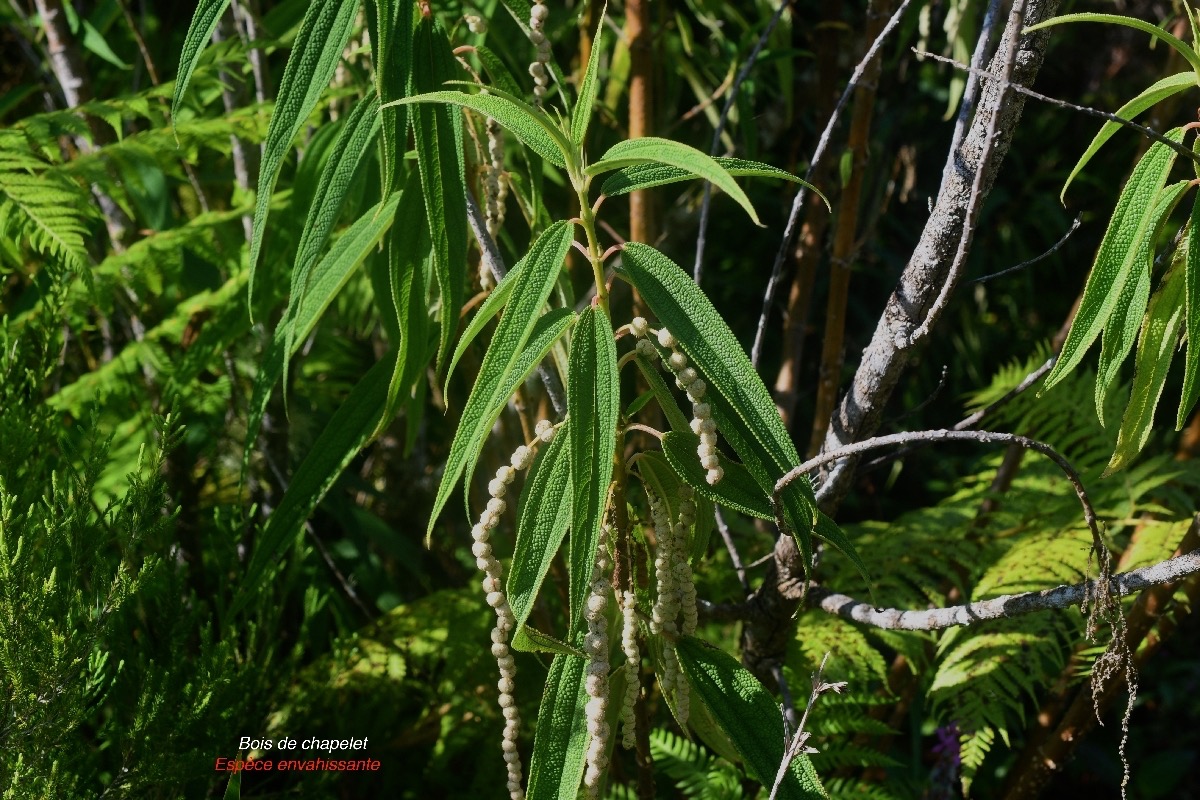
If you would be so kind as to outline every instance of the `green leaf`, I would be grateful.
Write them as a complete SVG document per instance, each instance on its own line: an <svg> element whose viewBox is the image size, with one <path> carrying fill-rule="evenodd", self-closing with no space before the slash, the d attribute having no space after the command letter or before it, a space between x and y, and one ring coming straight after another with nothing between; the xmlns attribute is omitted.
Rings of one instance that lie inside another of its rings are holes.
<svg viewBox="0 0 1200 800"><path fill-rule="evenodd" d="M487 324L496 316L507 301L518 279L517 276L525 263L527 258L522 258L517 264L496 286L480 306L466 329L459 339L447 370L445 382L447 386L458 362L465 351Z"/></svg>
<svg viewBox="0 0 1200 800"><path fill-rule="evenodd" d="M512 649L522 652L558 654L586 658L586 654L580 649L569 645L528 625L524 625L514 633L511 643Z"/></svg>
<svg viewBox="0 0 1200 800"><path fill-rule="evenodd" d="M690 276L654 248L638 243L630 243L624 248L619 272L635 286L655 316L678 339L678 345L708 385L705 400L710 403L718 428L768 497L773 493L776 481L801 461L770 395L731 330ZM785 521L801 549L806 564L811 563L811 530L817 519L815 501L809 480L805 476L789 484L781 498Z"/></svg>
<svg viewBox="0 0 1200 800"><path fill-rule="evenodd" d="M588 64L585 70L579 92L579 98L571 116L571 140L578 148L583 146L598 90L599 80L599 62L603 44L603 33L606 11L606 3L601 9L592 46Z"/></svg>
<svg viewBox="0 0 1200 800"><path fill-rule="evenodd" d="M475 53L485 69L493 84L503 92L513 96L520 96L522 89L500 57L489 48L483 45L475 45Z"/></svg>
<svg viewBox="0 0 1200 800"><path fill-rule="evenodd" d="M256 544L250 561L227 615L234 616L250 602L260 588L259 584L267 570L300 535L304 524L317 505L351 461L368 442L384 409L391 368L391 359L385 358L375 364L353 389L315 441L295 473L290 484L279 505L270 516Z"/></svg>
<svg viewBox="0 0 1200 800"><path fill-rule="evenodd" d="M413 48L413 20L417 10L410 4L393 0L371 0L366 6L373 60L376 92L381 103L388 103L404 96L412 68ZM399 171L397 165L403 155L408 121L405 107L388 107L380 112L383 137L382 156L382 184L387 192L397 189Z"/></svg>
<svg viewBox="0 0 1200 800"><path fill-rule="evenodd" d="M614 334L607 313L591 305L581 314L573 338L568 371L568 408L573 422L569 425L570 468L572 492L572 523L569 543L570 589L570 630L575 631L582 619L582 610L588 593L612 475L620 390Z"/></svg>
<svg viewBox="0 0 1200 800"><path fill-rule="evenodd" d="M662 440L663 452L678 475L700 495L719 505L747 515L769 520L774 519L769 497L765 496L761 488L744 466L717 452L725 476L714 487L707 483L706 472L700 464L697 452L699 437L689 431L672 431L665 434Z"/></svg>
<svg viewBox="0 0 1200 800"><path fill-rule="evenodd" d="M171 106L172 126L179 111L180 105L188 87L192 75L199 62L201 55L229 4L229 0L199 0L191 21L181 51Z"/></svg>
<svg viewBox="0 0 1200 800"><path fill-rule="evenodd" d="M565 429L559 429L554 438L540 453L523 488L519 502L520 514L512 563L506 586L509 603L516 621L514 638L521 633L553 559L557 553L571 521L570 480L570 465L566 443L569 435Z"/></svg>
<svg viewBox="0 0 1200 800"><path fill-rule="evenodd" d="M593 176L625 167L643 164L663 164L685 170L708 181L732 197L749 215L756 225L763 227L749 199L733 178L715 159L696 149L684 144L656 137L645 137L620 142L608 150L601 160L589 166L585 173Z"/></svg>
<svg viewBox="0 0 1200 800"><path fill-rule="evenodd" d="M1098 419L1105 426L1104 402L1108 389L1116 379L1126 357L1135 344L1150 294L1151 271L1159 232L1189 186L1189 181L1180 181L1162 192L1158 199L1145 237L1139 246L1139 251L1132 266L1133 274L1122 289L1113 313L1103 331L1102 348L1095 384L1095 401Z"/></svg>
<svg viewBox="0 0 1200 800"><path fill-rule="evenodd" d="M863 578L869 592L872 592L872 603L874 599L870 576L865 564L857 553L849 539L832 518L828 516L818 509L816 512L817 516L814 528L814 533L851 560Z"/></svg>
<svg viewBox="0 0 1200 800"><path fill-rule="evenodd" d="M1200 194L1194 201L1190 216L1186 238L1181 247L1185 254L1185 295L1187 347L1181 400L1177 416L1176 430L1182 430L1188 416L1200 395Z"/></svg>
<svg viewBox="0 0 1200 800"><path fill-rule="evenodd" d="M655 365L643 356L636 355L635 360L640 370L647 381L657 401L673 430L690 431L688 419L681 412L677 403Z"/></svg>
<svg viewBox="0 0 1200 800"><path fill-rule="evenodd" d="M784 755L784 729L782 715L772 696L754 676L727 653L694 637L682 637L675 647L695 696L701 700L742 757L750 775L769 789L773 784ZM778 798L827 798L807 755L801 754L791 762L788 772L780 787Z"/></svg>
<svg viewBox="0 0 1200 800"><path fill-rule="evenodd" d="M413 113L412 124L423 195L425 199L427 224L433 240L433 271L441 299L441 335L437 358L439 366L443 365L458 327L466 280L467 228L465 199L466 193L461 115L443 106L419 106ZM457 69L445 31L431 16L422 19L415 32L413 63L410 90L413 94L429 90L454 76Z"/></svg>
<svg viewBox="0 0 1200 800"><path fill-rule="evenodd" d="M1058 16L1026 28L1025 33L1061 24L1073 22L1096 22L1120 25L1136 29L1163 41L1177 51L1188 63L1196 73L1200 76L1200 54L1181 40L1157 26L1137 18L1116 15L1096 13L1077 13Z"/></svg>
<svg viewBox="0 0 1200 800"><path fill-rule="evenodd" d="M434 91L396 101L392 104L439 103L455 105L471 109L494 119L513 134L523 144L548 161L560 167L565 167L569 156L572 152L570 144L545 113L517 99L500 96L494 92L486 95L449 91Z"/></svg>
<svg viewBox="0 0 1200 800"><path fill-rule="evenodd" d="M290 320L284 320L276 329L255 381L248 423L246 457L250 454L274 387L285 372L285 365L314 328L321 316L361 261L372 251L392 224L402 195L397 191L391 198L368 211L339 238L324 258L313 268L307 292L297 302L295 314Z"/></svg>
<svg viewBox="0 0 1200 800"><path fill-rule="evenodd" d="M1184 272L1179 269L1181 258L1177 257L1152 298L1144 320L1136 354L1136 370L1131 396L1123 417L1115 450L1102 476L1107 476L1129 465L1143 449L1151 431L1155 411L1162 392L1176 347L1185 312L1184 293Z"/></svg>
<svg viewBox="0 0 1200 800"><path fill-rule="evenodd" d="M585 679L587 659L566 655L556 655L551 664L538 712L533 753L530 763L526 797L530 800L575 800L584 772L588 735L584 710L587 699Z"/></svg>
<svg viewBox="0 0 1200 800"><path fill-rule="evenodd" d="M363 157L368 151L380 129L377 98L373 93L358 102L351 111L334 144L321 172L319 182L302 228L295 264L292 272L291 289L287 310L281 323L288 335L295 329L287 323L292 321L306 292L310 272L340 215L354 176ZM286 343L286 352L293 352L293 340L289 337ZM286 386L288 365L285 358L283 379Z"/></svg>
<svg viewBox="0 0 1200 800"><path fill-rule="evenodd" d="M1158 81L1122 106L1115 114L1123 119L1132 120L1144 111L1171 96L1196 85L1196 74L1189 72L1183 72ZM1103 125L1070 173L1060 192L1060 200L1065 204L1065 195L1072 182L1103 145L1124 125L1110 120Z"/></svg>
<svg viewBox="0 0 1200 800"><path fill-rule="evenodd" d="M263 146L256 195L256 203L249 261L250 269L248 289L252 307L255 272L263 241L271 198L285 156L332 77L353 29L358 8L357 0L327 0L309 6L296 37L282 77L274 109Z"/></svg>
<svg viewBox="0 0 1200 800"><path fill-rule="evenodd" d="M1058 360L1039 392L1039 396L1051 388L1079 364L1087 350L1103 330L1114 310L1119 297L1137 261L1141 245L1151 225L1157 200L1177 154L1162 143L1155 143L1136 165L1120 196L1085 286L1083 297ZM1182 141L1183 128L1175 128L1166 135L1174 141Z"/></svg>
<svg viewBox="0 0 1200 800"><path fill-rule="evenodd" d="M601 190L604 195L615 196L671 183L695 179L699 177L696 173L682 168L659 163L648 163L623 168L606 179ZM738 158L716 157L715 161L733 177L760 177L784 180L803 185L821 197L829 208L829 201L821 191L806 181L784 170L762 163Z"/></svg>
<svg viewBox="0 0 1200 800"><path fill-rule="evenodd" d="M548 297L560 270L573 234L573 226L568 222L559 222L547 229L533 244L508 304L485 355L456 432L429 519L427 537L431 536L436 520L458 480L465 474L469 480L486 436L508 395L501 395L537 322L537 314Z"/></svg>

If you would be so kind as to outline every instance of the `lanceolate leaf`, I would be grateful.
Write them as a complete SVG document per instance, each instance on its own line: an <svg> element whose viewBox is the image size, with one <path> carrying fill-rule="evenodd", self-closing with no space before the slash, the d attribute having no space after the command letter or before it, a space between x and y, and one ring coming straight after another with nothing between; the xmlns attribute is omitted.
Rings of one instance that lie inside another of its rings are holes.
<svg viewBox="0 0 1200 800"><path fill-rule="evenodd" d="M743 207L756 225L763 227L749 199L733 178L715 159L696 149L680 143L656 137L646 137L620 142L608 150L601 160L589 166L586 171L590 176L630 166L645 164L661 164L685 170L710 182L729 195Z"/></svg>
<svg viewBox="0 0 1200 800"><path fill-rule="evenodd" d="M1127 120L1132 120L1141 113L1165 99L1190 87L1196 86L1196 74L1192 72L1183 72L1160 80L1146 89L1115 112L1117 116ZM1070 173L1060 193L1060 198L1065 204L1065 195L1072 182L1103 145L1123 126L1119 122L1109 121L1103 125Z"/></svg>
<svg viewBox="0 0 1200 800"><path fill-rule="evenodd" d="M585 680L587 659L566 655L556 655L551 664L538 714L526 796L530 800L575 800L584 771L588 735L584 710L587 699Z"/></svg>
<svg viewBox="0 0 1200 800"><path fill-rule="evenodd" d="M496 286L484 301L476 312L468 326L459 339L446 374L445 382L448 384L458 362L466 349L484 328L500 311L508 299L519 278L520 271L527 260L523 257L517 264Z"/></svg>
<svg viewBox="0 0 1200 800"><path fill-rule="evenodd" d="M688 420L680 410L678 405L655 365L650 362L642 354L634 357L639 368L646 380L673 430L690 431Z"/></svg>
<svg viewBox="0 0 1200 800"><path fill-rule="evenodd" d="M1185 311L1183 278L1184 274L1180 267L1181 258L1176 258L1168 274L1164 277L1147 310L1137 348L1135 377L1130 399L1123 417L1115 451L1103 475L1109 475L1129 465L1144 447L1152 428L1154 413L1161 395L1176 346Z"/></svg>
<svg viewBox="0 0 1200 800"><path fill-rule="evenodd" d="M1163 41L1174 49L1185 59L1200 78L1200 55L1191 47L1162 28L1140 19L1125 16L1096 13L1077 13L1058 16L1026 28L1026 32L1033 31L1052 26L1072 22L1095 22L1121 25L1136 29Z"/></svg>
<svg viewBox="0 0 1200 800"><path fill-rule="evenodd" d="M1098 418L1102 425L1106 425L1104 415L1104 399L1109 388L1118 376L1121 366L1129 352L1135 345L1150 293L1151 272L1158 235L1162 226L1189 186L1189 181L1181 181L1163 191L1156 203L1151 222L1132 266L1132 274L1122 289L1113 313L1103 331L1102 348L1095 384L1095 400Z"/></svg>
<svg viewBox="0 0 1200 800"><path fill-rule="evenodd" d="M603 34L606 6L601 9L600 16L592 44L590 57L579 91L579 98L571 116L571 139L577 147L583 145L595 102L599 83L599 61L603 46Z"/></svg>
<svg viewBox="0 0 1200 800"><path fill-rule="evenodd" d="M770 500L744 466L717 453L725 476L714 486L710 486L706 479L706 472L701 465L697 453L699 437L690 432L672 431L664 435L662 442L663 452L677 473L699 494L721 506L763 519L773 519Z"/></svg>
<svg viewBox="0 0 1200 800"><path fill-rule="evenodd" d="M192 17L181 51L171 108L172 124L178 112L192 75L200 59L201 55L229 4L229 0L200 0Z"/></svg>
<svg viewBox="0 0 1200 800"><path fill-rule="evenodd" d="M311 4L302 22L282 77L274 110L263 146L256 197L256 205L250 254L249 293L253 297L255 271L262 244L271 198L283 161L292 143L332 77L353 28L358 8L357 0L326 0Z"/></svg>
<svg viewBox="0 0 1200 800"><path fill-rule="evenodd" d="M694 172L678 167L655 163L627 167L616 172L605 180L601 190L604 195L617 196L640 190L676 182L695 179L700 177ZM758 177L778 179L802 184L822 198L828 207L828 200L820 190L798 177L784 170L763 163L736 158L716 157L715 161L733 177Z"/></svg>
<svg viewBox="0 0 1200 800"><path fill-rule="evenodd" d="M394 0L372 0L367 3L375 70L376 93L381 103L389 103L404 96L412 66L413 46L413 18L417 11L411 4ZM403 154L407 128L407 114L404 106L391 106L380 111L383 135L382 159L383 173L382 184L387 192L395 189L399 172L396 165Z"/></svg>
<svg viewBox="0 0 1200 800"><path fill-rule="evenodd" d="M460 106L474 110L495 120L512 133L521 142L543 158L560 167L566 167L565 154L571 151L569 143L544 113L521 101L500 96L494 93L486 95L451 91L433 91L394 102L400 104L423 103L440 103Z"/></svg>
<svg viewBox="0 0 1200 800"><path fill-rule="evenodd" d="M489 48L483 45L475 45L475 53L481 62L493 84L508 95L519 96L522 90L510 71L498 55Z"/></svg>
<svg viewBox="0 0 1200 800"><path fill-rule="evenodd" d="M420 106L413 113L413 131L427 219L433 242L433 269L441 300L441 334L437 360L441 366L456 333L465 288L467 232L461 115L446 106ZM415 32L411 93L427 91L456 76L456 67L445 32L432 17L424 17Z"/></svg>
<svg viewBox="0 0 1200 800"><path fill-rule="evenodd" d="M1177 430L1181 430L1200 393L1200 195L1194 200L1185 241L1180 245L1185 255L1184 272L1187 346L1184 377L1181 400L1177 416Z"/></svg>
<svg viewBox="0 0 1200 800"><path fill-rule="evenodd" d="M369 210L338 239L325 257L313 269L307 292L297 302L295 314L277 327L256 379L248 424L247 440L250 444L255 440L272 391L285 370L285 363L314 328L320 317L349 278L355 268L378 243L393 222L402 193L396 193L387 201ZM253 449L249 444L246 450L247 456Z"/></svg>
<svg viewBox="0 0 1200 800"><path fill-rule="evenodd" d="M373 367L354 388L313 444L306 457L297 470L279 505L271 515L255 546L251 559L229 612L231 617L252 600L267 569L299 537L305 522L323 497L349 463L368 442L384 409L392 361L385 357Z"/></svg>
<svg viewBox="0 0 1200 800"><path fill-rule="evenodd" d="M537 321L537 314L548 297L570 245L574 227L569 222L559 222L549 228L535 241L527 257L527 265L522 271L484 358L455 435L430 516L427 535L431 535L437 518L459 478L472 473L482 443L507 395L499 396L511 375Z"/></svg>
<svg viewBox="0 0 1200 800"><path fill-rule="evenodd" d="M524 625L514 633L510 646L515 650L522 652L558 654L586 658L584 651L563 642L528 625Z"/></svg>
<svg viewBox="0 0 1200 800"><path fill-rule="evenodd" d="M568 386L568 407L572 421L569 426L569 438L572 496L572 524L570 538L570 630L574 632L582 619L582 610L588 591L612 474L620 391L613 329L606 313L595 307L589 307L581 314L574 333L569 363Z"/></svg>
<svg viewBox="0 0 1200 800"><path fill-rule="evenodd" d="M694 637L682 637L676 645L677 654L693 690L693 696L704 704L743 758L749 774L769 789L773 784L784 754L784 729L782 715L772 696L752 674L730 655ZM802 754L792 761L777 798L823 799L827 796L807 755Z"/></svg>
<svg viewBox="0 0 1200 800"><path fill-rule="evenodd" d="M567 446L569 422L542 451L532 468L519 500L520 515L512 564L506 586L509 603L516 620L514 639L522 630L553 559L559 548L571 521L571 496L569 452Z"/></svg>
<svg viewBox="0 0 1200 800"><path fill-rule="evenodd" d="M1076 367L1107 323L1138 258L1140 247L1152 223L1155 205L1177 153L1160 143L1155 143L1137 164L1121 194L1084 289L1084 294L1063 349L1041 392L1045 392ZM1174 141L1182 140L1182 128L1176 128L1166 135Z"/></svg>
<svg viewBox="0 0 1200 800"><path fill-rule="evenodd" d="M377 97L371 94L359 101L348 116L322 170L317 188L302 228L295 265L292 272L291 291L287 311L281 324L289 334L294 329L285 323L292 320L306 291L310 272L339 217L353 177L363 157L379 132L380 124ZM287 382L287 363L285 359L283 382ZM293 351L290 335L287 342L287 352Z"/></svg>

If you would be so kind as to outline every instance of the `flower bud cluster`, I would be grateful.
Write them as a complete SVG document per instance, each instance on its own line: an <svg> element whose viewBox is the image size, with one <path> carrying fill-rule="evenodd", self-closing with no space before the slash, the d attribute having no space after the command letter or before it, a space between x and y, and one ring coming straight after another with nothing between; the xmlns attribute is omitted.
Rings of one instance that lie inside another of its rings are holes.
<svg viewBox="0 0 1200 800"><path fill-rule="evenodd" d="M634 709L640 689L640 673L641 657L637 637L636 595L633 591L627 590L622 595L622 650L626 659L624 666L626 682L621 711L622 735L622 746L626 749L631 749L635 746L636 726Z"/></svg>
<svg viewBox="0 0 1200 800"><path fill-rule="evenodd" d="M589 698L585 708L589 740L586 756L585 788L589 797L598 797L602 774L608 765L607 749L610 736L610 728L606 720L609 689L609 646L606 610L608 602L609 586L607 575L611 565L605 540L609 529L605 526L596 554L592 582L583 613L589 627L583 644L589 660L586 669L586 691Z"/></svg>
<svg viewBox="0 0 1200 800"><path fill-rule="evenodd" d="M468 28L471 33L482 35L487 33L487 23L485 19L478 15L470 14L464 15L464 20L467 24Z"/></svg>
<svg viewBox="0 0 1200 800"><path fill-rule="evenodd" d="M504 146L502 129L498 122L489 118L486 129L487 133L489 160L484 179L485 223L489 235L496 240L504 220L504 212L508 189L507 183L504 179ZM480 284L483 289L491 288L492 277L485 263L481 259L480 272Z"/></svg>
<svg viewBox="0 0 1200 800"><path fill-rule="evenodd" d="M539 0L531 7L529 24L530 30L529 36L536 49L535 59L530 65L529 71L535 82L534 91L535 103L540 106L548 87L550 79L549 63L551 54L551 48L550 43L545 34L544 25L549 13L548 5Z"/></svg>
<svg viewBox="0 0 1200 800"><path fill-rule="evenodd" d="M675 375L677 386L684 391L692 402L693 417L690 428L701 438L697 451L701 465L706 471L706 480L709 485L714 485L722 479L724 474L717 454L716 439L716 424L712 417L712 408L710 403L704 401L707 385L694 368L689 366L687 356L679 350L676 338L665 328L654 331L643 317L636 317L630 324L630 329L638 339L636 352L654 361L660 354L648 336L653 333L662 348L670 353L663 361L665 368Z"/></svg>
<svg viewBox="0 0 1200 800"><path fill-rule="evenodd" d="M653 495L649 495L656 542L655 563L657 594L651 615L651 630L656 633L666 633L669 640L664 647L662 672L659 676L664 692L669 692L674 696L676 716L681 725L685 725L689 714L689 701L688 686L682 676L673 644L675 636L694 634L697 623L696 594L687 549L688 533L695 521L696 510L691 487L680 485L680 511L678 519L672 524L665 502ZM682 614L682 628L677 622Z"/></svg>
<svg viewBox="0 0 1200 800"><path fill-rule="evenodd" d="M673 567L675 571L675 581L682 618L681 632L685 635L694 635L698 621L696 591L690 564L689 554L684 546L688 539L688 533L696 521L696 507L693 499L694 493L691 487L681 483L679 489L680 505L674 540L677 546L676 558Z"/></svg>
<svg viewBox="0 0 1200 800"><path fill-rule="evenodd" d="M502 741L502 749L508 772L507 787L512 800L524 799L522 784L522 767L517 746L520 718L515 696L516 664L509 647L509 639L517 622L504 592L502 566L494 554L489 540L507 506L504 497L518 470L527 469L532 462L537 442L551 442L556 430L548 420L541 420L536 427L538 438L529 446L521 445L513 454L510 464L500 468L488 486L490 499L478 522L472 529L472 550L478 568L486 574L481 584L488 603L495 611L497 622L491 633L492 651L499 668L499 703L506 721Z"/></svg>

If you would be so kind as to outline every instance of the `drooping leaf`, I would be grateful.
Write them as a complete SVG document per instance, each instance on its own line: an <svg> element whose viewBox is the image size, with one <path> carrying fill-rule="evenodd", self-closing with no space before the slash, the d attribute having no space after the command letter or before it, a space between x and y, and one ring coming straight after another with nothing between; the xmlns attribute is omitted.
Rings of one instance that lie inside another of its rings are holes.
<svg viewBox="0 0 1200 800"><path fill-rule="evenodd" d="M331 79L353 29L358 7L358 0L328 0L311 4L302 21L280 83L275 106L262 149L249 261L250 266L249 293L253 299L255 272L262 245L271 197L284 159L294 140Z"/></svg>
<svg viewBox="0 0 1200 800"><path fill-rule="evenodd" d="M256 438L273 389L284 373L285 363L311 332L326 309L356 268L378 243L393 223L402 194L397 191L391 198L368 211L346 231L313 269L309 279L308 291L298 300L293 318L282 322L275 331L256 378L250 408L247 435L247 457L253 449L252 444Z"/></svg>
<svg viewBox="0 0 1200 800"><path fill-rule="evenodd" d="M411 4L389 0L371 0L367 4L373 56L375 63L374 75L377 95L381 104L387 104L404 96L412 66L413 50L413 20L417 11ZM399 172L397 165L403 154L407 128L407 115L405 106L389 106L380 111L383 144L382 151L382 184L387 192L396 189Z"/></svg>
<svg viewBox="0 0 1200 800"><path fill-rule="evenodd" d="M697 452L699 437L689 431L672 431L665 434L662 441L663 452L676 472L699 494L717 504L760 519L774 519L770 501L745 467L719 453L718 457L724 472L724 478L714 486L708 484L706 478L707 471L701 466Z"/></svg>
<svg viewBox="0 0 1200 800"><path fill-rule="evenodd" d="M582 611L587 596L612 476L620 393L614 333L607 314L596 307L588 307L580 316L574 333L569 362L568 383L568 408L573 422L569 425L570 472L572 491L572 522L569 542L570 590L570 630L575 632L582 619Z"/></svg>
<svg viewBox="0 0 1200 800"><path fill-rule="evenodd" d="M507 301L518 279L518 275L526 260L522 258L512 270L499 282L480 306L458 341L446 373L446 383L448 384L458 362L465 351L487 324L496 316Z"/></svg>
<svg viewBox="0 0 1200 800"><path fill-rule="evenodd" d="M172 125L179 111L180 105L188 87L192 75L199 62L201 55L229 4L229 0L199 0L191 21L180 53L180 57L171 105Z"/></svg>
<svg viewBox="0 0 1200 800"><path fill-rule="evenodd" d="M1179 269L1184 258L1175 258L1169 272L1164 276L1147 309L1136 353L1136 370L1131 396L1121 423L1116 448L1104 472L1105 477L1129 465L1143 449L1152 428L1154 415L1176 347L1185 312L1184 291L1184 270Z"/></svg>
<svg viewBox="0 0 1200 800"><path fill-rule="evenodd" d="M757 226L763 227L749 199L730 174L715 159L696 149L684 144L656 137L644 137L620 142L608 150L600 160L588 166L586 173L593 176L625 167L646 164L662 164L685 170L710 182L738 202Z"/></svg>
<svg viewBox="0 0 1200 800"><path fill-rule="evenodd" d="M601 190L604 195L617 196L640 190L677 182L696 179L701 176L686 169L659 163L648 163L623 168L605 179ZM716 157L715 161L733 177L760 177L784 180L803 185L821 197L828 207L828 199L819 189L800 178L784 170L762 163L738 158Z"/></svg>
<svg viewBox="0 0 1200 800"><path fill-rule="evenodd" d="M545 446L533 466L521 494L519 505L520 511L514 553L506 587L509 603L516 621L514 639L522 630L553 559L557 553L571 521L571 494L569 452L566 446L568 434L565 428L559 430L552 441Z"/></svg>
<svg viewBox="0 0 1200 800"><path fill-rule="evenodd" d="M1184 271L1187 350L1186 349L1184 378L1175 430L1181 430L1200 393L1200 194L1193 202L1185 240L1181 245L1185 258Z"/></svg>
<svg viewBox="0 0 1200 800"><path fill-rule="evenodd" d="M1085 286L1083 297L1058 360L1038 394L1044 393L1076 367L1108 321L1137 260L1141 245L1151 225L1156 202L1177 154L1161 143L1154 143L1138 163L1122 191ZM1183 130L1177 127L1166 135L1174 141L1181 141Z"/></svg>
<svg viewBox="0 0 1200 800"><path fill-rule="evenodd" d="M521 90L520 86L500 57L489 48L483 45L475 45L475 53L483 65L492 83L505 93L515 96L520 95Z"/></svg>
<svg viewBox="0 0 1200 800"><path fill-rule="evenodd" d="M538 319L537 314L549 295L570 245L574 227L569 222L559 222L548 229L533 243L508 304L485 355L456 432L429 519L426 537L431 536L436 520L458 480L465 474L469 480L485 437L507 396L500 397L499 392L505 388Z"/></svg>
<svg viewBox="0 0 1200 800"><path fill-rule="evenodd" d="M1098 419L1105 426L1104 402L1108 389L1116 379L1126 357L1135 344L1150 294L1151 271L1154 258L1154 250L1160 230L1188 187L1189 181L1181 181L1164 190L1158 199L1145 237L1139 246L1139 251L1131 267L1132 274L1123 287L1115 305L1114 311L1103 331L1101 353L1095 386L1095 400Z"/></svg>
<svg viewBox="0 0 1200 800"><path fill-rule="evenodd" d="M443 365L457 328L465 290L467 239L465 168L463 162L463 143L460 114L444 105L422 105L413 110L412 126L429 230L433 241L432 256L433 270L441 301L441 333L437 359L439 367ZM410 95L428 91L457 75L457 68L445 31L433 17L424 17L417 26L414 37L412 77L410 83Z"/></svg>
<svg viewBox="0 0 1200 800"><path fill-rule="evenodd" d="M1122 119L1133 120L1141 113L1162 101L1190 87L1196 86L1196 75L1192 72L1184 72L1159 80L1122 106L1115 114ZM1060 192L1060 199L1065 205L1065 194L1073 181L1105 143L1123 126L1119 123L1109 120L1103 125L1070 173Z"/></svg>
<svg viewBox="0 0 1200 800"><path fill-rule="evenodd" d="M582 658L586 658L586 653L582 650L572 646L538 630L529 625L524 625L514 633L511 643L512 649L521 652L558 654Z"/></svg>
<svg viewBox="0 0 1200 800"><path fill-rule="evenodd" d="M530 800L575 800L584 772L588 735L584 710L587 699L585 680L587 659L566 655L555 655L548 674L538 714L526 796Z"/></svg>
<svg viewBox="0 0 1200 800"><path fill-rule="evenodd" d="M580 88L578 101L573 110L571 120L571 139L576 146L582 146L585 141L588 126L591 118L599 84L599 61L603 46L603 34L606 10L606 5L601 8L588 64L585 70Z"/></svg>
<svg viewBox="0 0 1200 800"><path fill-rule="evenodd" d="M784 729L782 715L772 696L758 680L735 659L723 651L696 638L684 636L676 643L676 652L693 690L693 696L701 701L744 759L747 771L768 789L773 785L784 754ZM777 798L825 799L827 795L807 755L800 754L791 762Z"/></svg>
<svg viewBox="0 0 1200 800"><path fill-rule="evenodd" d="M1118 15L1095 13L1076 13L1054 17L1026 28L1025 33L1061 24L1073 22L1094 22L1116 24L1136 29L1164 42L1177 51L1188 63L1199 77L1200 75L1200 55L1191 47L1162 28L1137 18Z"/></svg>
<svg viewBox="0 0 1200 800"><path fill-rule="evenodd" d="M451 91L434 91L396 101L396 104L437 103L456 105L471 109L494 119L513 134L523 144L548 161L560 167L566 167L566 154L570 152L570 146L563 135L543 112L521 101L501 96L494 92L486 95Z"/></svg>
<svg viewBox="0 0 1200 800"><path fill-rule="evenodd" d="M228 614L233 617L252 600L266 571L301 534L304 523L349 463L367 443L385 409L386 393L391 372L391 359L385 358L376 363L353 389L316 440L296 471L278 507L273 511L255 545L254 550Z"/></svg>
<svg viewBox="0 0 1200 800"><path fill-rule="evenodd" d="M685 431L690 429L688 419L684 416L665 382L653 363L641 355L636 355L635 360L641 372L648 382L651 391L654 395L673 430Z"/></svg>

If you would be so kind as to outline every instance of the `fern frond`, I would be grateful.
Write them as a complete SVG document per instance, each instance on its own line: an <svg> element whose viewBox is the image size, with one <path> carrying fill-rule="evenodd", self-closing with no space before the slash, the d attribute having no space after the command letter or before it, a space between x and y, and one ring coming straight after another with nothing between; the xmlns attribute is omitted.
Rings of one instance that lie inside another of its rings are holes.
<svg viewBox="0 0 1200 800"><path fill-rule="evenodd" d="M24 240L32 250L80 273L84 273L90 260L85 241L89 233L87 223L91 203L87 190L70 180L47 171L47 166L26 149L22 137L11 132L0 134L0 237L11 240Z"/></svg>
<svg viewBox="0 0 1200 800"><path fill-rule="evenodd" d="M655 728L649 733L650 749L656 766L672 779L684 796L696 800L735 800L742 797L741 779L737 768L709 752L702 746L665 729Z"/></svg>

